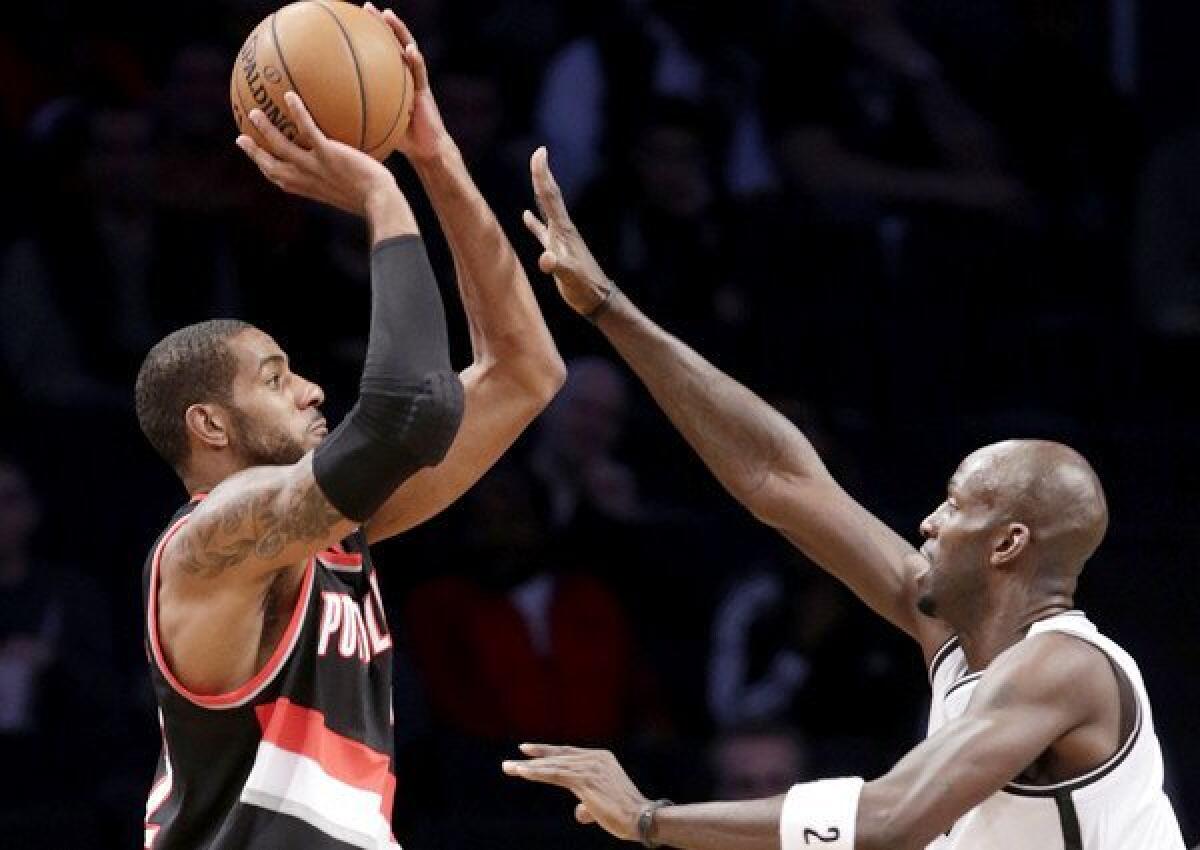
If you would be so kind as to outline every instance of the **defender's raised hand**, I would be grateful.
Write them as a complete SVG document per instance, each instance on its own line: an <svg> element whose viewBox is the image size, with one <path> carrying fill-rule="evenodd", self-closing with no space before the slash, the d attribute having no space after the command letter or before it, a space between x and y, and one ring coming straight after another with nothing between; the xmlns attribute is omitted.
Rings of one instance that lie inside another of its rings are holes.
<svg viewBox="0 0 1200 850"><path fill-rule="evenodd" d="M614 290L614 284L608 279L570 218L560 189L550 169L547 150L540 146L531 157L532 182L541 218L526 210L523 216L524 223L543 248L538 267L545 273L553 276L561 295L571 308L582 315L590 317L607 303Z"/></svg>
<svg viewBox="0 0 1200 850"><path fill-rule="evenodd" d="M415 87L413 111L408 127L396 148L414 163L435 157L449 137L430 86L428 72L425 60L411 32L406 25L391 9L381 10L368 1L363 7L366 11L378 17L390 27L401 46L404 59L412 73Z"/></svg>
<svg viewBox="0 0 1200 850"><path fill-rule="evenodd" d="M374 202L385 197L395 199L399 192L395 179L386 167L361 151L325 136L311 116L300 97L290 90L284 96L286 104L297 125L297 141L288 140L258 108L251 111L249 118L265 141L265 145L259 145L248 135L240 135L235 142L253 160L265 177L285 191L333 206L356 215L365 216Z"/></svg>
<svg viewBox="0 0 1200 850"><path fill-rule="evenodd" d="M573 793L580 801L575 810L575 818L582 824L596 823L618 839L639 840L638 817L649 804L610 751L538 744L522 744L520 749L529 759L522 761L504 761L502 768L507 775L533 781L559 786Z"/></svg>

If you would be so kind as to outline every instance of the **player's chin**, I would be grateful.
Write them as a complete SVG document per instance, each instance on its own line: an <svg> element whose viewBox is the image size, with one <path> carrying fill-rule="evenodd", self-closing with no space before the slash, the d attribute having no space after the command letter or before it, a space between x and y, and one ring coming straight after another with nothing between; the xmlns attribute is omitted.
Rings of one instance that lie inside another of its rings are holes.
<svg viewBox="0 0 1200 850"><path fill-rule="evenodd" d="M328 436L328 429L323 425L319 427L308 429L305 433L302 441L306 452L314 449L322 443Z"/></svg>

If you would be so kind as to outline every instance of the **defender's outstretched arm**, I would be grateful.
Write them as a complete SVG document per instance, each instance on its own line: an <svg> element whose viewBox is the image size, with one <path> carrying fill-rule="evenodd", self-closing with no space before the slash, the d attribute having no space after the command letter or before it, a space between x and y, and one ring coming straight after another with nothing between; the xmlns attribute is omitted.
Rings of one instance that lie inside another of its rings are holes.
<svg viewBox="0 0 1200 850"><path fill-rule="evenodd" d="M922 565L912 546L857 503L836 483L804 434L768 404L648 318L607 278L572 222L545 158L534 161L533 182L544 221L527 212L525 222L544 248L539 264L543 272L553 275L561 295L574 310L590 318L646 386L653 398L725 488L761 521L776 528L807 555L848 586L873 609L920 642L928 660L949 634L944 625L920 614L916 607L916 578Z"/></svg>

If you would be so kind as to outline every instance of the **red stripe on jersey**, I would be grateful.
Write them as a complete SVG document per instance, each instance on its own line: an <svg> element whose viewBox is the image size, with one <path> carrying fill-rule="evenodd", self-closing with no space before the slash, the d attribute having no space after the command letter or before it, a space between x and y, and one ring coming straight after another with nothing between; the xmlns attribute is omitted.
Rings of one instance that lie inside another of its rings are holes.
<svg viewBox="0 0 1200 850"><path fill-rule="evenodd" d="M319 553L317 557L328 565L333 567L356 568L362 568L362 555L359 553L351 553L335 551L331 548Z"/></svg>
<svg viewBox="0 0 1200 850"><path fill-rule="evenodd" d="M284 697L274 702L256 706L255 711L263 731L263 739L280 748L316 761L328 775L346 784L381 795L385 816L390 818L396 780L391 773L389 756L374 750L364 744L334 732L326 726L324 715L319 711L299 706Z"/></svg>
<svg viewBox="0 0 1200 850"><path fill-rule="evenodd" d="M147 617L149 638L154 662L165 679L174 690L192 703L206 708L219 709L236 707L245 703L255 696L276 676L291 654L302 624L315 578L315 560L310 558L305 570L305 576L289 623L268 661L252 678L238 688L221 694L209 695L198 694L185 687L170 670L161 646L158 630L157 604L160 564L166 545L189 518L190 514L180 518L163 536L154 552L151 570Z"/></svg>
<svg viewBox="0 0 1200 850"><path fill-rule="evenodd" d="M385 818L390 822L392 818L397 782L395 775L389 772L386 778L383 794L383 801L382 812Z"/></svg>

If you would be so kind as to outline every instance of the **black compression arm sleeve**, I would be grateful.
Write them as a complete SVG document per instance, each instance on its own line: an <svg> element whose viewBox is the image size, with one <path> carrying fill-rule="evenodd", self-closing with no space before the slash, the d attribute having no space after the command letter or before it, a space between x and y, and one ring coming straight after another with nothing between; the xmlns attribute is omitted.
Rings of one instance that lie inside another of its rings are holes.
<svg viewBox="0 0 1200 850"><path fill-rule="evenodd" d="M358 404L314 453L314 475L325 496L345 517L361 522L373 515L401 483L423 467L435 465L445 456L461 423L464 402L461 382L450 365L444 309L422 240L414 235L384 240L375 247L371 261L372 303L371 327Z"/></svg>
<svg viewBox="0 0 1200 850"><path fill-rule="evenodd" d="M432 372L451 371L445 316L440 293L421 238L416 235L406 235L380 241L373 250L371 261L372 308L369 342L362 377L362 388L367 391L380 381L384 384L419 381Z"/></svg>

